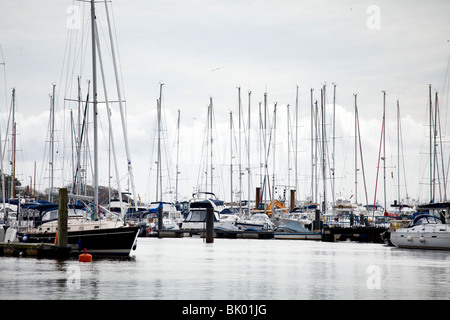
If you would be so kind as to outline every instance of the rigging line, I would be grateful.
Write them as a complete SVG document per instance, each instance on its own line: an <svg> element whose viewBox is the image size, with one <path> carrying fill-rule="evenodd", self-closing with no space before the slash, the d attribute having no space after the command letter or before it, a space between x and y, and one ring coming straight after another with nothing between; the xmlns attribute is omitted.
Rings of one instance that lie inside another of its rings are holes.
<svg viewBox="0 0 450 320"><path fill-rule="evenodd" d="M358 108L356 108L357 124L358 131L359 145L361 161L361 166L363 174L364 187L365 191L366 205L368 205L368 199L366 182L364 165L363 156L361 139L360 128L359 117Z"/></svg>
<svg viewBox="0 0 450 320"><path fill-rule="evenodd" d="M376 206L377 194L378 178L380 165L381 152L382 146L383 136L384 130L384 126L385 124L383 120L382 125L380 142L379 153L377 168L376 180L375 189L374 204L373 209L373 213L372 220L374 220L375 210ZM384 212L386 212L386 208L384 208Z"/></svg>
<svg viewBox="0 0 450 320"><path fill-rule="evenodd" d="M404 178L405 190L406 198L408 198L407 184L406 175L406 169L404 153L403 135L402 130L402 124L400 114L400 109L399 111L399 116L400 138L400 143L402 156L402 160L403 174ZM400 202L400 199L399 200Z"/></svg>
<svg viewBox="0 0 450 320"><path fill-rule="evenodd" d="M216 121L215 116L215 110L212 106L212 111L213 123L212 121L213 128L212 128L215 134L216 140L215 144L213 141L216 150L218 161L216 161L216 165L218 163L223 163L222 155L221 154L217 141L218 141L218 137ZM219 178L220 177L219 181L221 182L222 190L225 190L224 179L221 178L224 177L223 168L223 166L219 166L220 174Z"/></svg>
<svg viewBox="0 0 450 320"><path fill-rule="evenodd" d="M446 184L446 178L444 166L444 157L443 152L444 154L443 148L442 135L441 130L440 111L439 103L438 98L438 94L436 91L436 97L435 104L437 105L436 109L437 115L437 119L439 131L439 141L441 152L441 161L443 177L442 176L443 183L444 201L448 200L447 199L446 192L447 185Z"/></svg>

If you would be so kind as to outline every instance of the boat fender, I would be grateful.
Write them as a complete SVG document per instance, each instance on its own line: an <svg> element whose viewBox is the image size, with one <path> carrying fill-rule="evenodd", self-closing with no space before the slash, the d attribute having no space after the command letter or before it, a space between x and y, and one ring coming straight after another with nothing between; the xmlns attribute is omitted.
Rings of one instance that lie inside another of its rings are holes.
<svg viewBox="0 0 450 320"><path fill-rule="evenodd" d="M407 238L408 241L412 241L412 237L409 235Z"/></svg>
<svg viewBox="0 0 450 320"><path fill-rule="evenodd" d="M422 235L419 239L420 242L425 242L425 239Z"/></svg>
<svg viewBox="0 0 450 320"><path fill-rule="evenodd" d="M58 232L56 232L55 237L55 239L54 244L57 245L58 239Z"/></svg>
<svg viewBox="0 0 450 320"><path fill-rule="evenodd" d="M79 255L79 262L92 262L92 255L88 254L86 248L84 248L84 253Z"/></svg>

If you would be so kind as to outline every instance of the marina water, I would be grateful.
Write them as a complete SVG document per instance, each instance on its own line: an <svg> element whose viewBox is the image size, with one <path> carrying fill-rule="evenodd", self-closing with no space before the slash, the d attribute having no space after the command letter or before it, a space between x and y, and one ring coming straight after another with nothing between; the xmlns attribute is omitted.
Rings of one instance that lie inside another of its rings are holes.
<svg viewBox="0 0 450 320"><path fill-rule="evenodd" d="M138 238L137 248L129 259L95 259L90 263L81 263L74 259L65 260L39 259L19 257L0 257L0 299L55 299L59 300L86 299L104 299L213 300L308 300L361 299L365 300L402 299L450 299L450 252L444 251L401 249L380 244L351 242L333 242L286 240L214 239L214 243L205 243L202 238Z"/></svg>

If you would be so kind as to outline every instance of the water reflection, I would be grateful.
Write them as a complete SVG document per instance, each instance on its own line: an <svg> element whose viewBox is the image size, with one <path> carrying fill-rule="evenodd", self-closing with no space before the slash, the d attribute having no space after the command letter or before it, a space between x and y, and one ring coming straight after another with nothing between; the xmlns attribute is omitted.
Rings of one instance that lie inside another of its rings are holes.
<svg viewBox="0 0 450 320"><path fill-rule="evenodd" d="M0 299L191 299L261 300L268 299L448 299L450 283L450 253L445 251L397 249L383 245L345 242L329 243L312 241L246 240L215 239L215 243L207 244L198 238L167 239L139 238L138 248L130 259L105 259L95 260L91 263L79 263L76 259L61 261L43 259L0 257Z"/></svg>

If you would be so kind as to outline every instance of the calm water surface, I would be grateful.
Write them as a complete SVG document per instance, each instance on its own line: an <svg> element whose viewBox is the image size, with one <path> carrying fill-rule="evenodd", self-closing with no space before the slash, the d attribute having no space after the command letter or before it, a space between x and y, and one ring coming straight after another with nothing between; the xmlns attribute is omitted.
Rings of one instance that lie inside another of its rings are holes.
<svg viewBox="0 0 450 320"><path fill-rule="evenodd" d="M222 239L215 239L214 243L208 244L199 238L164 239L150 238L138 238L138 247L129 260L115 260L111 259L95 260L91 263L80 263L74 259L59 261L47 259L0 257L0 299L134 299L195 300L222 299L227 300L306 299L450 299L450 252L443 251L400 249L378 244L343 242L332 243L311 241Z"/></svg>

